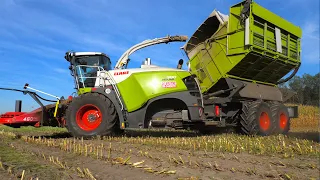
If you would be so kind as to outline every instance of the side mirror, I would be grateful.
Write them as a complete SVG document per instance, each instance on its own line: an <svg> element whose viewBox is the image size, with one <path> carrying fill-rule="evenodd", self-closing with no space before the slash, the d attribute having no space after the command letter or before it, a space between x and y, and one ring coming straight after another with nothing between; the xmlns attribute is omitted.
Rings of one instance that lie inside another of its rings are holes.
<svg viewBox="0 0 320 180"><path fill-rule="evenodd" d="M178 62L177 69L181 69L183 64L183 59L180 59Z"/></svg>
<svg viewBox="0 0 320 180"><path fill-rule="evenodd" d="M24 86L24 90L25 88L26 90L29 85L27 82Z"/></svg>
<svg viewBox="0 0 320 180"><path fill-rule="evenodd" d="M73 67L74 66L70 65L69 68L71 76L74 76Z"/></svg>

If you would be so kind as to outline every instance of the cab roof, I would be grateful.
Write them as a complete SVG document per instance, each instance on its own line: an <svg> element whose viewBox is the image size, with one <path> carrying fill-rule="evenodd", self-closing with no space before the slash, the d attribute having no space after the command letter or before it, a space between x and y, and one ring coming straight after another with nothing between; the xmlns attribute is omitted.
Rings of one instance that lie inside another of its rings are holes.
<svg viewBox="0 0 320 180"><path fill-rule="evenodd" d="M89 55L87 56L94 55L100 55L107 56L107 57L109 56L104 53L100 52L74 52L73 55L76 56L84 56Z"/></svg>

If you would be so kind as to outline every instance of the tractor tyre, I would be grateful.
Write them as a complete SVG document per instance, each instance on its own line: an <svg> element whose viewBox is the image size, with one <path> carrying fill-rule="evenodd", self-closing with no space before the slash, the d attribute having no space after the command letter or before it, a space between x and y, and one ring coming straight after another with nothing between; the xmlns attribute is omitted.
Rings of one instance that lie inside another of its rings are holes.
<svg viewBox="0 0 320 180"><path fill-rule="evenodd" d="M268 136L273 134L275 130L275 120L272 116L271 110L268 104L264 102L259 101L255 101L253 102L244 102L243 104L242 111L240 117L240 124L239 122L240 128L239 126L240 133L248 135L253 135Z"/></svg>
<svg viewBox="0 0 320 180"><path fill-rule="evenodd" d="M108 98L103 95L96 93L88 93L82 95L78 97L73 98L72 102L70 103L66 112L66 126L71 135L75 137L84 137L86 138L96 136L102 136L115 135L120 132L120 125L118 115L115 107L113 103Z"/></svg>
<svg viewBox="0 0 320 180"><path fill-rule="evenodd" d="M290 129L290 119L288 110L286 106L278 102L272 102L270 104L272 115L275 120L275 133L278 134L282 134L287 135Z"/></svg>

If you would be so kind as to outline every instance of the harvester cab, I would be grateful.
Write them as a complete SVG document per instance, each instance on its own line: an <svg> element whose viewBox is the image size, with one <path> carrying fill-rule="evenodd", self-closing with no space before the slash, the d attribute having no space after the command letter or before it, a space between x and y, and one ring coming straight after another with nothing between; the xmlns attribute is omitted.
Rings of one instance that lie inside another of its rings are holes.
<svg viewBox="0 0 320 180"><path fill-rule="evenodd" d="M98 76L98 72L103 71L109 71L111 68L111 63L110 59L106 54L99 52L67 52L65 56L65 59L71 64L69 68L71 72L71 75L74 76L75 80L76 87L77 89L89 87L94 87L95 85L96 80Z"/></svg>

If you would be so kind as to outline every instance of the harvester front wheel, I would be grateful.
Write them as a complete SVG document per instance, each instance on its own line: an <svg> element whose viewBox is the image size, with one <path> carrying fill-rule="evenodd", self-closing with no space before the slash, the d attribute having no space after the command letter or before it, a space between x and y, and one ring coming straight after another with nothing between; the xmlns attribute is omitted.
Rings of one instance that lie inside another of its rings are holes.
<svg viewBox="0 0 320 180"><path fill-rule="evenodd" d="M275 133L278 134L285 134L285 135L289 132L290 128L290 121L289 114L288 110L286 106L282 104L277 102L274 102L270 104L271 109L273 118L275 119L275 124L276 128Z"/></svg>
<svg viewBox="0 0 320 180"><path fill-rule="evenodd" d="M118 117L115 107L111 101L106 97L100 94L94 93L88 93L75 98L74 98L70 104L66 112L66 120L67 128L71 135L77 137L91 137L99 135L102 136L109 135L113 135L120 131L117 130L120 129Z"/></svg>
<svg viewBox="0 0 320 180"><path fill-rule="evenodd" d="M240 119L240 132L245 134L248 135L258 135L265 136L272 135L275 129L275 120L272 115L271 110L268 104L264 102L256 101L248 103L250 102L243 103L242 114L241 112Z"/></svg>

